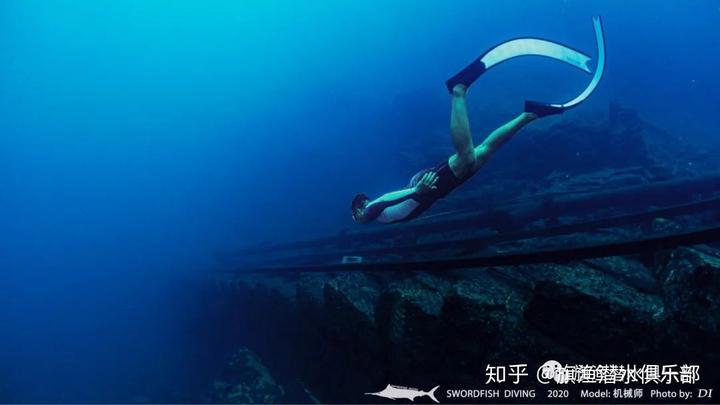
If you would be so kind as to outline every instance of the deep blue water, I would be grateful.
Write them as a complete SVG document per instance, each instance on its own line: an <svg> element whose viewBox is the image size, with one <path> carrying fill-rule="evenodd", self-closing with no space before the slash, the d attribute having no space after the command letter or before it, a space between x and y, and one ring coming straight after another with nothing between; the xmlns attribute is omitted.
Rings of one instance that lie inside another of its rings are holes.
<svg viewBox="0 0 720 405"><path fill-rule="evenodd" d="M3 275L0 291L0 401L129 401L182 399L197 358L190 350L193 332L183 329L181 320L190 307L177 280L189 273L214 267L214 252L260 241L305 238L352 226L348 202L358 190L375 195L404 184L415 170L396 159L423 127L440 127L449 120L444 80L490 46L514 36L543 36L595 54L591 15L603 15L609 52L606 75L595 95L569 116L579 118L603 115L610 100L620 100L654 123L700 146L718 145L720 92L720 1L398 1L394 2L190 1L126 1L120 2L7 0L0 2L0 263ZM565 100L585 85L587 76L545 60L524 59L507 63L470 90L469 103L484 113L472 126L479 135L518 113L525 98Z"/></svg>

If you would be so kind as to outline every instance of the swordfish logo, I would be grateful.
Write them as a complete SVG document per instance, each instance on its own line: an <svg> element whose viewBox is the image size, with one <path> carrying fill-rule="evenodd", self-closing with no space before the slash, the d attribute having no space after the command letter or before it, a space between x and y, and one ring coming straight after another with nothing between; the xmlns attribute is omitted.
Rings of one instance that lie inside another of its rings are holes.
<svg viewBox="0 0 720 405"><path fill-rule="evenodd" d="M371 393L365 393L365 395L372 395L394 400L397 399L408 399L413 402L416 397L427 396L437 403L440 402L435 398L434 393L440 386L435 386L434 388L427 392L414 388L388 384L386 388L379 392Z"/></svg>

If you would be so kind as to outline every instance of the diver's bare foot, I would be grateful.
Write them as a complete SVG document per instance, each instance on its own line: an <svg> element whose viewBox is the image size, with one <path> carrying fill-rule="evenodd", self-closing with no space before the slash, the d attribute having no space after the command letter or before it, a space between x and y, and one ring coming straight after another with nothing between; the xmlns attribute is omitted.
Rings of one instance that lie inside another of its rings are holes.
<svg viewBox="0 0 720 405"><path fill-rule="evenodd" d="M463 84L457 84L452 88L452 93L453 97L465 97L465 96L467 92L467 87Z"/></svg>

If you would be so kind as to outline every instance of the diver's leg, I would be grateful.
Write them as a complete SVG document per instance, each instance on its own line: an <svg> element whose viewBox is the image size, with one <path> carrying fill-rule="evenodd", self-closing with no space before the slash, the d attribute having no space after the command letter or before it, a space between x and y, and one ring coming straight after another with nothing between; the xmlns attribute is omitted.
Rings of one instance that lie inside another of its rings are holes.
<svg viewBox="0 0 720 405"><path fill-rule="evenodd" d="M467 111L466 98L466 93L467 89L463 84L458 84L453 87L451 106L451 124L450 122L452 142L456 152L449 160L449 165L453 173L459 178L463 177L474 167L476 159L474 149L474 145L471 133Z"/></svg>
<svg viewBox="0 0 720 405"><path fill-rule="evenodd" d="M478 170L489 158L495 152L506 142L521 129L526 125L539 117L535 113L523 112L517 117L495 130L478 146L474 149L475 162L474 171Z"/></svg>

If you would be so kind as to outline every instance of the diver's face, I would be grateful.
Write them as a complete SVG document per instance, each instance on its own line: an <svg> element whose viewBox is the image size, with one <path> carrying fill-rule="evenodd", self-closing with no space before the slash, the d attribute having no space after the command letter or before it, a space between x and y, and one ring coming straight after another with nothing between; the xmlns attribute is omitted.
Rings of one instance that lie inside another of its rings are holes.
<svg viewBox="0 0 720 405"><path fill-rule="evenodd" d="M353 218L356 222L360 223L364 223L365 221L364 215L364 211L368 204L368 200L365 200L361 205L361 206L354 209L353 212Z"/></svg>

